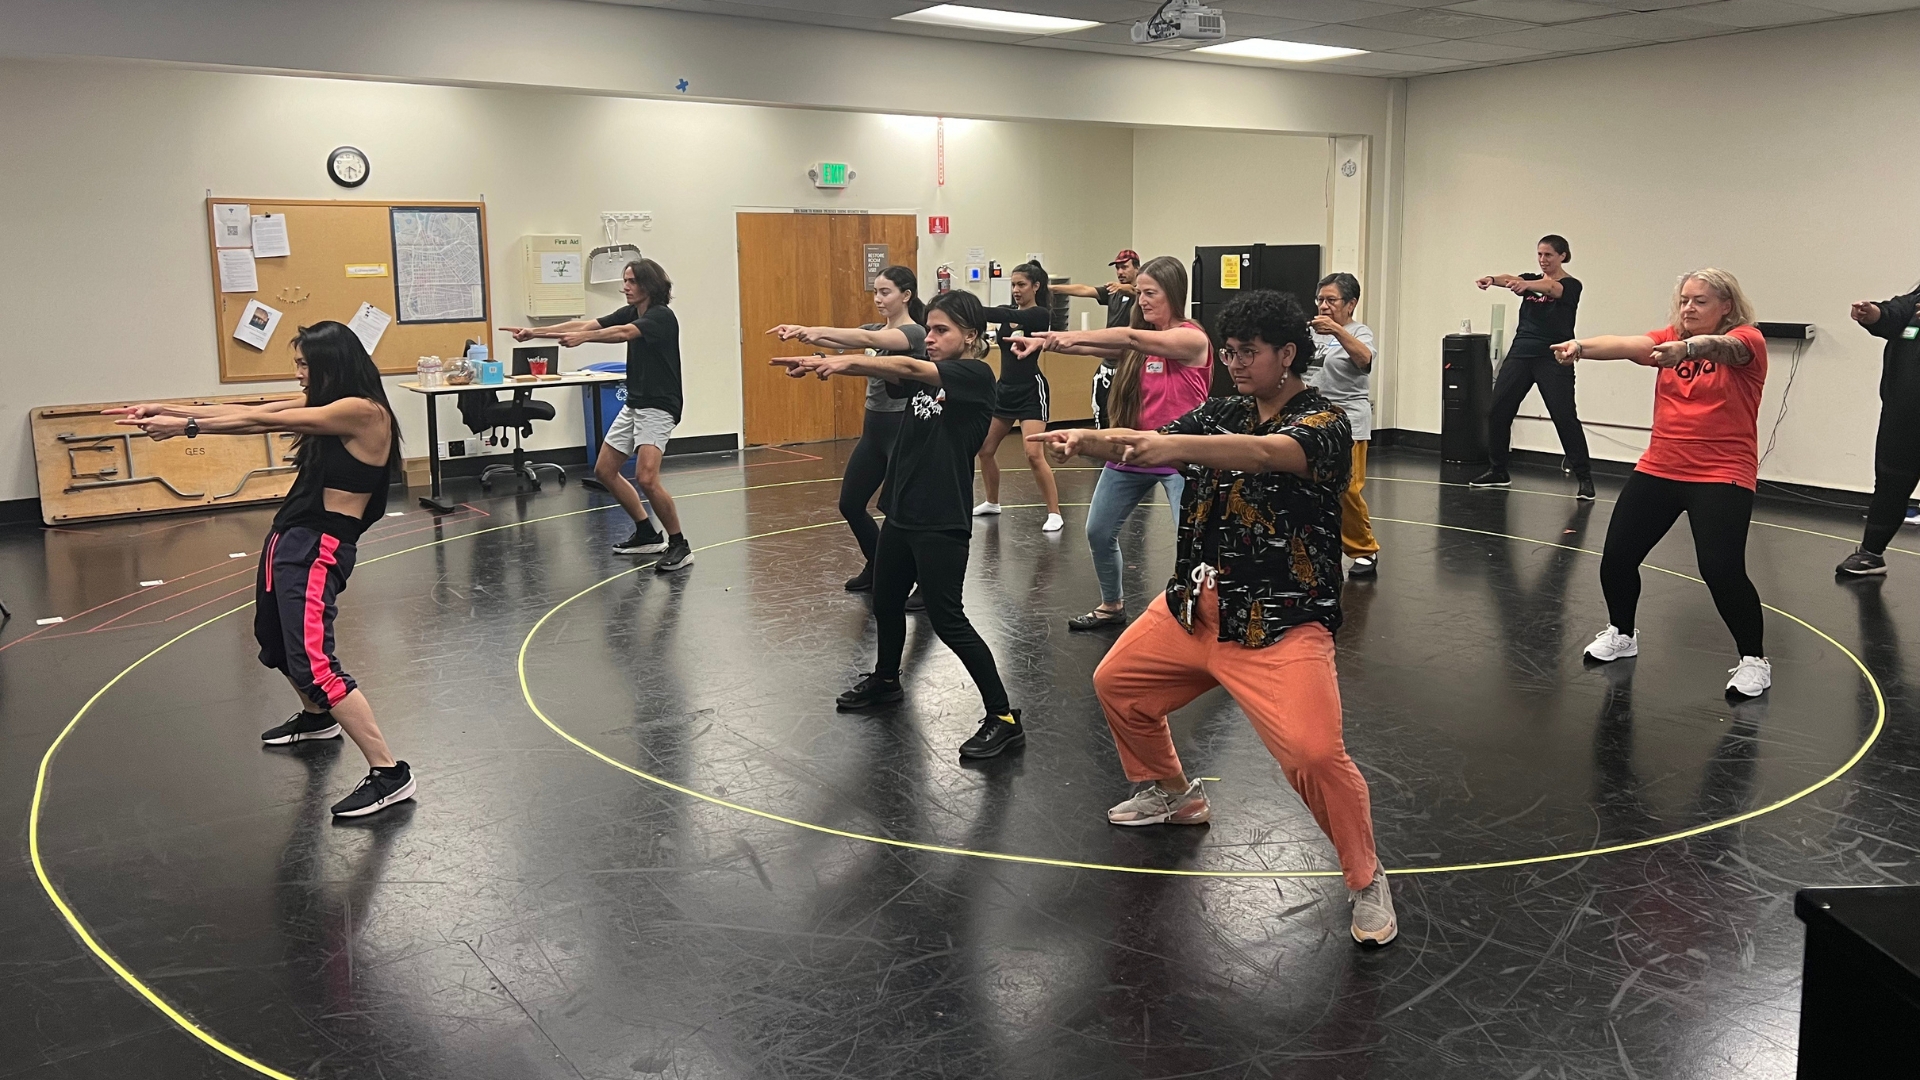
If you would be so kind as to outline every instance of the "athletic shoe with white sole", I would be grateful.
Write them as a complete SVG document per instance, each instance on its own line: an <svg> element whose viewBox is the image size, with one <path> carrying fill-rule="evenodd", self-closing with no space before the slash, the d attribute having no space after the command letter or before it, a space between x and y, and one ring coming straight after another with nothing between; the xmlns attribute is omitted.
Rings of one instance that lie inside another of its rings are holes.
<svg viewBox="0 0 1920 1080"><path fill-rule="evenodd" d="M1060 514L1054 513L1048 515L1042 527L1042 531L1049 533L1061 531L1064 526L1064 520Z"/></svg>
<svg viewBox="0 0 1920 1080"><path fill-rule="evenodd" d="M1726 689L1750 698L1759 696L1771 686L1771 663L1765 657L1742 656L1734 668L1729 669L1731 676Z"/></svg>
<svg viewBox="0 0 1920 1080"><path fill-rule="evenodd" d="M303 711L294 714L285 722L262 733L260 737L263 745L286 745L301 741L339 738L342 734L342 728L329 712L311 713Z"/></svg>
<svg viewBox="0 0 1920 1080"><path fill-rule="evenodd" d="M332 815L339 817L353 817L369 815L387 807L413 798L417 786L406 761L398 761L391 767L370 769L369 773L351 793L331 808Z"/></svg>
<svg viewBox="0 0 1920 1080"><path fill-rule="evenodd" d="M1476 488L1510 487L1512 482L1509 474L1505 470L1490 469L1468 481L1468 486Z"/></svg>
<svg viewBox="0 0 1920 1080"><path fill-rule="evenodd" d="M1377 575L1378 552L1372 554L1356 557L1353 561L1348 573L1350 577L1357 577L1370 578Z"/></svg>
<svg viewBox="0 0 1920 1080"><path fill-rule="evenodd" d="M669 540L649 523L637 523L632 533L628 539L614 546L612 550L616 554L653 554L667 551Z"/></svg>
<svg viewBox="0 0 1920 1080"><path fill-rule="evenodd" d="M1615 626L1609 625L1583 650L1585 656L1597 661L1606 662L1638 656L1638 630L1631 635L1621 634Z"/></svg>
<svg viewBox="0 0 1920 1080"><path fill-rule="evenodd" d="M1369 946L1384 946L1397 938L1398 928L1386 872L1376 864L1373 880L1366 888L1349 894L1353 905L1351 934L1356 943Z"/></svg>
<svg viewBox="0 0 1920 1080"><path fill-rule="evenodd" d="M1597 495L1591 475L1578 477L1578 485L1576 499L1582 501L1596 501Z"/></svg>
<svg viewBox="0 0 1920 1080"><path fill-rule="evenodd" d="M682 569L692 564L696 560L688 542L682 537L670 540L661 557L655 564L656 572L662 574L668 573Z"/></svg>
<svg viewBox="0 0 1920 1080"><path fill-rule="evenodd" d="M1861 549L1857 549L1836 567L1836 575L1865 576L1885 575L1888 569L1884 557Z"/></svg>
<svg viewBox="0 0 1920 1080"><path fill-rule="evenodd" d="M1142 826L1159 824L1194 825L1207 823L1210 819L1210 807L1201 780L1192 780L1184 792L1177 794L1167 792L1156 782L1149 782L1137 787L1129 798L1109 809L1106 816L1111 824L1123 826Z"/></svg>
<svg viewBox="0 0 1920 1080"><path fill-rule="evenodd" d="M972 511L973 516L981 516L998 515L1002 513L1002 505L996 502L984 501L975 506Z"/></svg>

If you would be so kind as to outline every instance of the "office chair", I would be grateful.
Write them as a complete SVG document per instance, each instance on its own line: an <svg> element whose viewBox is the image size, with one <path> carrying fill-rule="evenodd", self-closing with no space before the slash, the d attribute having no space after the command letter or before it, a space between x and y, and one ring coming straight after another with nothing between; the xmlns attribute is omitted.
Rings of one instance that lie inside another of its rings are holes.
<svg viewBox="0 0 1920 1080"><path fill-rule="evenodd" d="M486 467L479 478L483 490L490 491L493 479L500 475L514 476L530 482L536 491L541 489L540 470L552 470L563 487L567 479L564 468L554 463L527 461L522 444L522 434L531 434L533 421L552 421L557 413L552 403L533 399L531 386L515 388L511 399L503 403L496 398L486 405L479 415L483 425L475 430L505 427L512 427L514 443L511 464L497 464ZM531 374L531 368L524 350L515 350L512 363L514 375Z"/></svg>

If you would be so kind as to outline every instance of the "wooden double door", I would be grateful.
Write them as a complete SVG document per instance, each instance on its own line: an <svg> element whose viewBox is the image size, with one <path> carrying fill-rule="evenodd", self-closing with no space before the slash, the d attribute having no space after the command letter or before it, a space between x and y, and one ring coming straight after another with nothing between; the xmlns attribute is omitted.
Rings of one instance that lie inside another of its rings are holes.
<svg viewBox="0 0 1920 1080"><path fill-rule="evenodd" d="M738 213L737 223L742 339L744 442L748 445L776 445L859 437L863 420L866 381L852 378L793 379L769 362L776 356L812 354L812 347L767 336L765 330L779 324L856 326L877 321L868 270L869 246L884 247L884 255L874 251L880 265L917 266L917 218L913 215L857 214ZM923 300L930 285L923 281Z"/></svg>

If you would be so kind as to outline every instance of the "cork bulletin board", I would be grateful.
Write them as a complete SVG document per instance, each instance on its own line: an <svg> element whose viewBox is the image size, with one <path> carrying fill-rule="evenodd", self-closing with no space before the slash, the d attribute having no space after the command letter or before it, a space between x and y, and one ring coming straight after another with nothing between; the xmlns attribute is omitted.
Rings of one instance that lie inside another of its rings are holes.
<svg viewBox="0 0 1920 1080"><path fill-rule="evenodd" d="M326 200L280 200L216 197L206 200L210 268L213 282L220 381L228 383L290 380L294 375L290 342L298 327L332 319L347 324L364 301L392 317L372 356L382 374L411 374L420 355L459 356L466 340L489 342L491 289L486 277L487 260L484 204L475 202L373 202ZM396 255L396 212L437 212L468 213L476 217L480 277L477 319L407 321L400 292L402 267ZM253 259L257 290L250 292L222 292L214 205L246 204L250 215L285 214L289 255ZM245 311L254 299L283 313L263 350L233 336Z"/></svg>

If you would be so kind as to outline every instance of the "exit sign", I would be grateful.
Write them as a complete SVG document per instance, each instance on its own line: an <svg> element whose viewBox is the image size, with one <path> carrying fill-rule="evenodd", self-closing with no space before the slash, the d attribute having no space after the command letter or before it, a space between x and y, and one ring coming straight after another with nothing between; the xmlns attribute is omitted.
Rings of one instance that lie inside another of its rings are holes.
<svg viewBox="0 0 1920 1080"><path fill-rule="evenodd" d="M950 235L950 218L946 216L928 216L928 229L929 235Z"/></svg>
<svg viewBox="0 0 1920 1080"><path fill-rule="evenodd" d="M837 162L820 162L807 172L816 188L845 188L856 175L847 163Z"/></svg>

